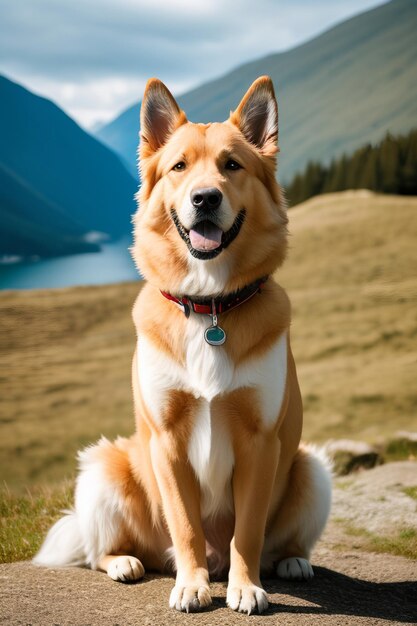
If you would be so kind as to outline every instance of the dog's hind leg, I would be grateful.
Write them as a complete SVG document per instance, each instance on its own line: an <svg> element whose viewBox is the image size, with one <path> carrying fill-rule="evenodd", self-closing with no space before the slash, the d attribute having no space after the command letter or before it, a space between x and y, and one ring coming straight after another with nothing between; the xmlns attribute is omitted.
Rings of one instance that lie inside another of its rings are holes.
<svg viewBox="0 0 417 626"><path fill-rule="evenodd" d="M113 444L103 438L96 446L88 448L80 454L81 471L77 482L76 495L76 513L82 530L88 563L92 568L106 571L113 580L130 581L142 578L147 566L160 570L164 551L171 543L161 522L161 517L157 513L153 515L148 496L142 481L134 473L134 456L139 454L135 440L118 438Z"/></svg>
<svg viewBox="0 0 417 626"><path fill-rule="evenodd" d="M331 501L331 476L330 465L323 454L319 453L313 448L301 446L295 457L290 471L289 482L282 503L268 527L263 554L263 569L270 569L273 562L276 569L276 573L279 577L287 579L309 579L314 575L312 566L309 561L312 548L321 535L329 516Z"/></svg>
<svg viewBox="0 0 417 626"><path fill-rule="evenodd" d="M130 439L118 439L113 443L103 438L97 444L87 448L79 454L80 472L77 481L75 495L75 510L68 513L50 530L43 546L34 560L36 564L49 566L66 565L86 565L92 568L106 571L112 579L122 581L132 581L142 578L148 562L154 568L159 569L160 564L152 553L162 554L165 547L165 530L158 521L153 519L146 491L141 483L134 475L130 454L135 445ZM70 541L75 547L76 559L70 555L67 547Z"/></svg>

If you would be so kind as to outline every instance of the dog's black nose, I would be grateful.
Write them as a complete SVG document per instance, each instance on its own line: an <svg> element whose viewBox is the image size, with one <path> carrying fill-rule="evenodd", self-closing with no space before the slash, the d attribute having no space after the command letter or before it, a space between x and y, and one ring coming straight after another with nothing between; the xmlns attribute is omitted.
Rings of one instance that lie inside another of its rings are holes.
<svg viewBox="0 0 417 626"><path fill-rule="evenodd" d="M222 193L217 188L214 187L210 188L204 188L194 189L191 193L191 201L194 207L198 209L209 210L213 209L217 209L220 205L223 197Z"/></svg>

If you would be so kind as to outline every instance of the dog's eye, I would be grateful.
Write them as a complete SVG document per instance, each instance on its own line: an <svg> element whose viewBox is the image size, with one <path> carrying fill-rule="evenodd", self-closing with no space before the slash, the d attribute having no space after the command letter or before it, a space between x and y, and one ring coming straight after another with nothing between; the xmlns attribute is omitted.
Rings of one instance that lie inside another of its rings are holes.
<svg viewBox="0 0 417 626"><path fill-rule="evenodd" d="M185 170L186 166L186 165L184 161L181 161L174 165L174 166L172 169L175 171L181 171Z"/></svg>
<svg viewBox="0 0 417 626"><path fill-rule="evenodd" d="M230 170L238 170L242 168L242 166L236 161L232 159L230 159L226 162L225 167L225 169Z"/></svg>

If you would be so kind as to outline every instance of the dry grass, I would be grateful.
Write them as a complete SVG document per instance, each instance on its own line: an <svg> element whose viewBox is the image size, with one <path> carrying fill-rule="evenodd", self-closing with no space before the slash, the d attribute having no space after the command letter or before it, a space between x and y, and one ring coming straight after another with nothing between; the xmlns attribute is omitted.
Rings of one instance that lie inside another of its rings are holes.
<svg viewBox="0 0 417 626"><path fill-rule="evenodd" d="M291 248L289 259L277 278L289 291L294 308L292 340L306 407L305 437L318 441L341 436L372 440L390 435L399 429L417 430L417 245L417 199L346 192L313 199L290 211ZM0 434L1 476L14 491L38 484L56 484L75 473L75 455L78 448L96 440L102 434L109 437L132 432L133 426L130 374L130 363L134 345L134 331L130 316L131 308L139 287L137 283L99 287L27 292L3 292L0 297L1 368L0 377Z"/></svg>
<svg viewBox="0 0 417 626"><path fill-rule="evenodd" d="M288 261L277 277L289 291L293 304L293 318L292 341L306 410L304 433L306 438L321 441L331 438L346 437L374 441L389 437L399 429L417 430L417 198L377 195L364 191L324 195L310 200L290 211L291 248Z"/></svg>
<svg viewBox="0 0 417 626"><path fill-rule="evenodd" d="M129 434L133 427L130 369L135 338L130 309L141 285L135 284L27 292L4 292L0 299L1 364L0 385L0 434L1 478L13 489L40 484L58 484L63 478L74 475L76 453L79 448L96 440L102 433L111 438L119 434Z"/></svg>

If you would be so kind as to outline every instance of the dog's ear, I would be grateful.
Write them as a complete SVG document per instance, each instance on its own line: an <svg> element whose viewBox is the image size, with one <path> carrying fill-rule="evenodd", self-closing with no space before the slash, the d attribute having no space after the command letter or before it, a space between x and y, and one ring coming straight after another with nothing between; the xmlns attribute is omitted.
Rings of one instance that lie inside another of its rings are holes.
<svg viewBox="0 0 417 626"><path fill-rule="evenodd" d="M238 107L230 116L230 121L239 128L247 140L255 146L265 155L272 156L277 152L278 130L278 108L272 81L268 76L263 76L255 80L242 99Z"/></svg>
<svg viewBox="0 0 417 626"><path fill-rule="evenodd" d="M151 78L147 83L141 107L140 119L141 125L141 152L145 147L146 156L153 152L157 151L168 139L173 132L181 125L187 121L185 114L179 107L173 96L164 84L159 80L155 78Z"/></svg>

